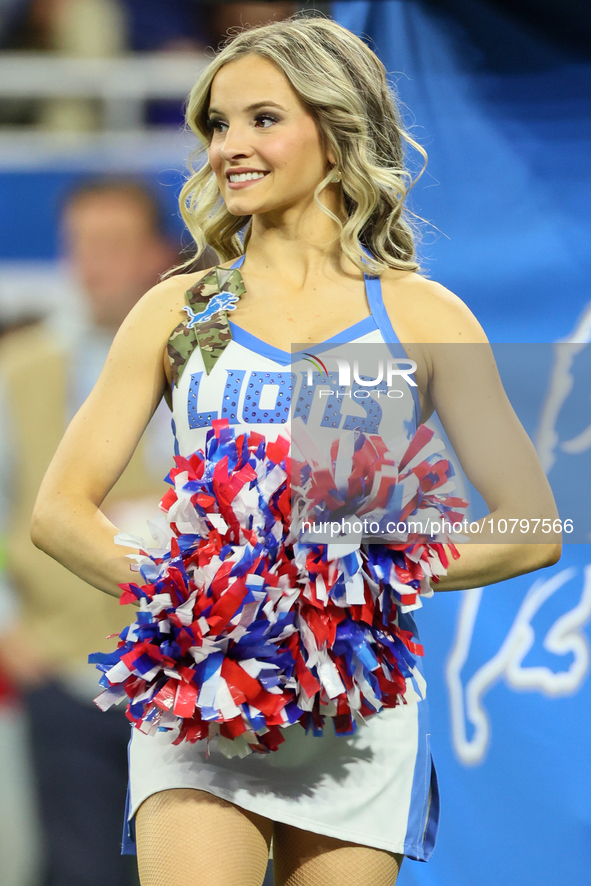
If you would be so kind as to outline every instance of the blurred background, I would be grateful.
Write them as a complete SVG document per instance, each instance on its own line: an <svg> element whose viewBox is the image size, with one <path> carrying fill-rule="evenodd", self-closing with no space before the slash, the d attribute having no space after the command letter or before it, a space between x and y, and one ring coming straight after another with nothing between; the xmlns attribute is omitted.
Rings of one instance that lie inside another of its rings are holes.
<svg viewBox="0 0 591 886"><path fill-rule="evenodd" d="M195 78L229 28L285 17L302 8L331 16L366 39L382 58L403 103L406 124L429 154L429 167L412 192L412 208L422 219L422 270L460 295L476 314L493 342L515 345L496 349L504 382L552 480L565 492L560 514L565 519L588 507L591 466L591 220L590 136L591 132L591 8L582 0L338 0L334 2L224 2L189 0L0 0L0 529L2 533L0 609L0 877L3 886L116 886L135 883L134 860L118 858L125 789L127 727L119 712L101 714L91 705L97 678L83 660L125 618L98 592L82 587L28 545L28 514L42 474L68 421L93 386L115 330L133 303L189 245L176 205L187 159L197 147L182 125L183 104ZM562 561L542 574L460 594L439 594L426 606L419 623L426 647L434 752L442 788L442 821L436 855L428 865L404 862L400 886L491 886L500 882L531 886L550 877L583 886L591 866L590 660L591 558L588 544L567 546ZM137 457L107 503L114 520L133 532L153 509L168 467L169 416L163 406L148 429Z"/></svg>

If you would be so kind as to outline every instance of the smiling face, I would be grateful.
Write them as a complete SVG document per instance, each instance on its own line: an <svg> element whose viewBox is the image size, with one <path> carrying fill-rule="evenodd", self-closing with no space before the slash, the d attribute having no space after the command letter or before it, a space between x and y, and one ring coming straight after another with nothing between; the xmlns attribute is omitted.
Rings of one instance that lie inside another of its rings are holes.
<svg viewBox="0 0 591 886"><path fill-rule="evenodd" d="M322 146L316 123L278 67L260 56L247 55L227 64L218 71L212 83L208 118L211 136L208 154L211 167L215 174L228 211L233 215L254 216L293 209L301 210L313 205L313 191L328 172L333 161Z"/></svg>

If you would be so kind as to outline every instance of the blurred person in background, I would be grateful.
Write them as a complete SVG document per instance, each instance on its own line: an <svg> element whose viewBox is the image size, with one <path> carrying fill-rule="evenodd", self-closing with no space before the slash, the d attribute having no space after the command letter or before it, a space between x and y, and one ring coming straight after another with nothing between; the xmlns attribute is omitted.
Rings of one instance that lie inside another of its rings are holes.
<svg viewBox="0 0 591 886"><path fill-rule="evenodd" d="M229 28L252 26L286 19L292 15L299 9L311 4L292 2L288 0L266 0L250 0L246 2L236 2L236 0L225 0L221 3L214 0L206 0L206 5L210 10L214 26L221 40Z"/></svg>
<svg viewBox="0 0 591 886"><path fill-rule="evenodd" d="M131 881L129 870L120 855L120 832L126 792L129 726L121 710L106 718L92 703L98 692L95 670L87 665L87 653L106 646L105 637L125 624L129 616L111 599L83 582L32 546L29 536L29 520L39 483L67 424L91 390L99 374L117 328L138 299L176 259L177 251L164 233L159 205L147 186L134 181L99 180L80 185L66 198L62 215L65 255L86 304L87 316L62 331L47 323L33 324L4 336L0 348L0 422L3 454L0 463L0 502L5 501L3 525L7 573L17 606L5 584L3 598L11 613L0 622L0 668L6 688L14 687L22 697L29 721L31 753L44 840L44 884L54 886L123 886ZM132 532L145 531L144 514L154 515L168 465L164 453L159 457L159 441L168 437L169 414L166 408L157 415L111 497L111 512ZM16 757L8 763L17 773L24 762Z"/></svg>
<svg viewBox="0 0 591 886"><path fill-rule="evenodd" d="M19 51L48 52L75 58L110 58L124 53L128 49L125 10L122 0L0 0L0 48ZM0 124L19 125L35 124L50 130L82 131L98 129L101 125L102 115L100 103L84 97L61 96L41 99L3 98L0 104Z"/></svg>

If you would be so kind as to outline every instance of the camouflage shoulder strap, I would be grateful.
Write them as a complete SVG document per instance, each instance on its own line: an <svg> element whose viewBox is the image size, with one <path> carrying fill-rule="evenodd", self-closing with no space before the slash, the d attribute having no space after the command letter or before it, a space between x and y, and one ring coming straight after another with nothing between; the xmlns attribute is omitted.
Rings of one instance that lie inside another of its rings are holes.
<svg viewBox="0 0 591 886"><path fill-rule="evenodd" d="M232 337L228 321L227 312L235 309L237 301L246 291L240 270L215 267L186 292L187 304L183 307L188 316L173 331L168 341L167 351L171 366L173 382L176 386L193 351L196 347L200 348L207 375L209 374Z"/></svg>

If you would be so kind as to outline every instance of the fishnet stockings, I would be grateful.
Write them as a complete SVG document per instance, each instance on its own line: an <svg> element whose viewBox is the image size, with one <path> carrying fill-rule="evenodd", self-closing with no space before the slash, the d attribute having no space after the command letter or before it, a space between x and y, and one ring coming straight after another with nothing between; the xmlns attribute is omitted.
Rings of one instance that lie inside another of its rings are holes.
<svg viewBox="0 0 591 886"><path fill-rule="evenodd" d="M215 796L194 789L176 789L154 794L142 804L136 816L136 838L141 886L261 886L265 875L270 842L273 834L273 823L264 817L251 813ZM395 886L402 857L388 852L339 840L278 823L274 827L274 866L275 886Z"/></svg>
<svg viewBox="0 0 591 886"><path fill-rule="evenodd" d="M266 870L273 825L269 820L243 810L224 800L204 792L191 789L175 789L151 795L141 806L136 816L136 838L141 886L261 886Z"/></svg>
<svg viewBox="0 0 591 886"><path fill-rule="evenodd" d="M274 841L274 868L275 886L394 886L403 857L385 851L343 841L276 823Z"/></svg>

